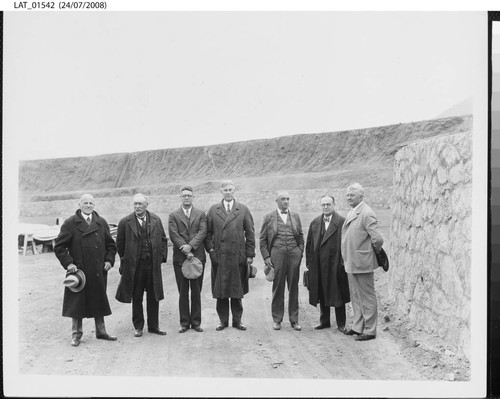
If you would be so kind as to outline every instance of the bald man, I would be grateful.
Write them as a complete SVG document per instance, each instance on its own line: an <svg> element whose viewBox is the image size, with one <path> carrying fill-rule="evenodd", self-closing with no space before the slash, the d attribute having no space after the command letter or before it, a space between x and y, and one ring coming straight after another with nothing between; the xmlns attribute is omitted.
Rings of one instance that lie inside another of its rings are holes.
<svg viewBox="0 0 500 399"><path fill-rule="evenodd" d="M263 222L260 234L260 250L266 266L274 269L274 277L272 289L272 302L271 309L274 330L280 330L284 314L284 300L285 280L287 283L289 294L289 301L288 305L289 319L292 328L297 331L301 330L298 320L298 293L299 271L304 248L304 241L301 223L299 215L289 209L290 194L285 191L278 191L275 198L277 208L265 216Z"/></svg>
<svg viewBox="0 0 500 399"><path fill-rule="evenodd" d="M63 316L72 318L72 336L71 345L76 347L80 344L83 333L82 318L94 318L96 338L111 341L116 341L116 337L110 335L106 332L104 317L111 314L111 310L109 304L106 291L108 272L114 264L116 252L116 246L109 229L107 222L94 211L95 202L93 196L89 194L83 194L79 201L79 208L74 215L66 219L55 242L54 252L61 264L70 274L80 270L86 275L86 281L83 289L75 291L66 286L64 293L63 308Z"/></svg>
<svg viewBox="0 0 500 399"><path fill-rule="evenodd" d="M134 211L120 220L117 231L117 248L121 260L119 270L121 276L115 297L119 302L126 303L132 302L132 320L135 331L134 337L142 337L145 323L143 307L144 290L146 292L147 324L149 333L166 336L166 332L159 329L159 303L164 297L162 278L161 264L167 261L167 237L160 218L147 210L149 203L148 199L142 194L136 194L133 198L133 205Z"/></svg>

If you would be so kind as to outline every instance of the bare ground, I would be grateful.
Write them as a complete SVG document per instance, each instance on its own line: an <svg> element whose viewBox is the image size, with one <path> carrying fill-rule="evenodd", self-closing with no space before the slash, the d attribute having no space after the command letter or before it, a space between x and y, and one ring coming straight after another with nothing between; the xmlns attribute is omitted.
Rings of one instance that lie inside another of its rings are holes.
<svg viewBox="0 0 500 399"><path fill-rule="evenodd" d="M260 271L250 283L250 293L245 297L243 321L248 329L243 332L230 327L220 332L215 331L218 320L210 290L210 273L206 272L202 294L202 334L191 330L184 334L178 334L178 296L171 261L163 265L165 300L160 303L160 326L167 331L167 336L158 336L146 333L142 338L134 338L131 317L131 305L118 303L114 298L119 277L116 264L109 275L108 294L113 314L105 319L108 332L118 337L117 343L95 340L93 319L85 319L82 343L76 348L70 346L70 319L61 317L64 272L53 253L19 256L19 373L29 375L213 377L327 379L342 380L443 380L450 372L467 380L468 365L458 366L456 357L452 360L449 356L422 339L420 345L410 338L399 320L391 321L385 297L386 274L379 269L376 273L376 281L379 294L380 320L377 339L365 342L357 342L333 328L320 331L313 330L319 319L319 311L308 304L306 288L300 286L300 333L292 330L285 315L282 331L273 331L270 311L271 285L264 279L262 259L256 258L255 264ZM348 325L352 315L348 306Z"/></svg>

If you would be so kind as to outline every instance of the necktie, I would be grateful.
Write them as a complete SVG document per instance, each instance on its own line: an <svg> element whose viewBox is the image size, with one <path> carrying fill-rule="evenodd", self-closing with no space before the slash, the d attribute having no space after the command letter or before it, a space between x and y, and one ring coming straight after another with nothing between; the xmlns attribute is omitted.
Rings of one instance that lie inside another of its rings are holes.
<svg viewBox="0 0 500 399"><path fill-rule="evenodd" d="M141 226L142 227L144 223L145 219L144 221L144 217L138 217L139 222Z"/></svg>
<svg viewBox="0 0 500 399"><path fill-rule="evenodd" d="M185 214L188 220L190 217L190 211L188 210L186 210Z"/></svg>
<svg viewBox="0 0 500 399"><path fill-rule="evenodd" d="M91 220L89 216L86 218L87 223L90 225L91 224Z"/></svg>
<svg viewBox="0 0 500 399"><path fill-rule="evenodd" d="M231 209L230 207L230 203L227 203L227 213L229 213Z"/></svg>
<svg viewBox="0 0 500 399"><path fill-rule="evenodd" d="M282 211L280 212L284 215L287 215L287 211Z"/></svg>
<svg viewBox="0 0 500 399"><path fill-rule="evenodd" d="M330 222L330 218L328 217L324 217L324 219L323 219L325 223L329 223Z"/></svg>

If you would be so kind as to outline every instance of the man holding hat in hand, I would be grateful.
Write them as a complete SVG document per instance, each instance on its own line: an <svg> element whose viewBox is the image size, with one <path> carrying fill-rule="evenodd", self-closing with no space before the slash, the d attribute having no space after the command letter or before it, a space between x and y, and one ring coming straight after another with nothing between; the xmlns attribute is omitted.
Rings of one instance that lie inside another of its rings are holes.
<svg viewBox="0 0 500 399"><path fill-rule="evenodd" d="M260 234L260 250L267 269L273 269L274 275L272 290L272 302L271 309L274 322L273 326L274 330L280 330L284 312L285 281L288 287L288 306L289 318L292 328L297 331L301 330L298 320L299 307L298 302L299 291L298 286L300 265L304 248L304 241L301 223L299 215L289 209L290 195L285 191L278 191L276 197L277 209L264 216Z"/></svg>
<svg viewBox="0 0 500 399"><path fill-rule="evenodd" d="M180 190L181 207L170 214L168 226L170 238L173 244L173 259L174 271L179 294L180 333L185 333L190 327L198 332L202 332L201 323L201 294L206 258L204 244L207 232L207 220L205 212L193 206L194 195L192 187L186 186ZM188 274L186 268L193 266L195 262L201 265L201 271L192 267L194 273ZM189 290L191 286L191 309L189 302Z"/></svg>
<svg viewBox="0 0 500 399"><path fill-rule="evenodd" d="M68 272L64 283L65 287L62 313L64 317L72 317L72 346L79 346L83 332L82 319L91 317L95 318L96 338L115 342L117 338L108 334L105 327L104 316L110 315L111 311L106 293L107 279L107 274L114 263L116 252L116 245L111 235L107 222L94 211L94 197L89 194L83 194L79 202L79 208L74 215L66 219L55 242L54 252L61 264Z"/></svg>

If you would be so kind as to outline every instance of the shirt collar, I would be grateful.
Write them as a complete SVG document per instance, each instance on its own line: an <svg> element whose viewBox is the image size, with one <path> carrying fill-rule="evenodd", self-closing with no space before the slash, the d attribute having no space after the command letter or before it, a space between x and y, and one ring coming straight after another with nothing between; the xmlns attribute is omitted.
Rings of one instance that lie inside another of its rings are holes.
<svg viewBox="0 0 500 399"><path fill-rule="evenodd" d="M353 213L357 211L360 206L365 202L361 201L356 207L352 208L352 211Z"/></svg>
<svg viewBox="0 0 500 399"><path fill-rule="evenodd" d="M234 199L229 202L228 202L224 199L223 201L225 209L226 207L227 209L227 204L230 204L231 210L233 207L234 203Z"/></svg>
<svg viewBox="0 0 500 399"><path fill-rule="evenodd" d="M87 220L87 218L90 218L91 221L93 219L92 215L93 217L92 213L90 214L86 214L83 212L81 212L81 215L83 219Z"/></svg>

